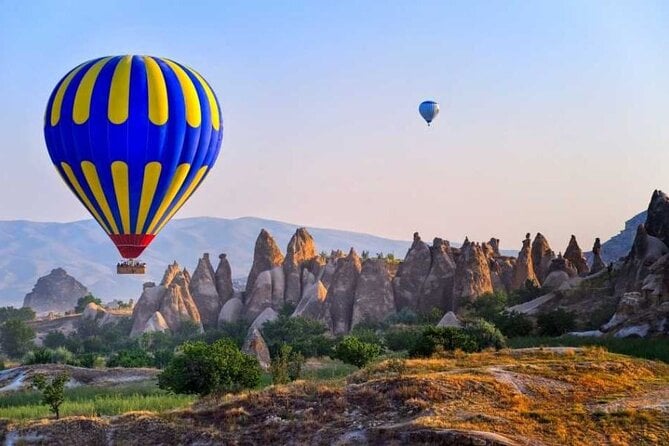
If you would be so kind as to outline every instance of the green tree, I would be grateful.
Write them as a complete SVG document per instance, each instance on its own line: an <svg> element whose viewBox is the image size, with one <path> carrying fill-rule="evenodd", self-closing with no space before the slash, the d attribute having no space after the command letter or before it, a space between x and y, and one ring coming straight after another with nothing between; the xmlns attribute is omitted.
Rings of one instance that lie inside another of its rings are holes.
<svg viewBox="0 0 669 446"><path fill-rule="evenodd" d="M501 332L508 338L517 337L529 336L534 329L534 325L531 319L524 314L513 311L511 312L505 311L498 316L494 322Z"/></svg>
<svg viewBox="0 0 669 446"><path fill-rule="evenodd" d="M332 358L341 360L345 363L354 365L360 368L363 367L381 354L381 346L377 344L367 343L362 341L354 336L346 336L333 348Z"/></svg>
<svg viewBox="0 0 669 446"><path fill-rule="evenodd" d="M283 345L272 359L270 367L270 371L272 376L272 380L274 384L284 384L299 379L305 360L303 355L295 351L288 345Z"/></svg>
<svg viewBox="0 0 669 446"><path fill-rule="evenodd" d="M444 327L426 326L413 347L409 350L409 355L413 357L428 357L432 355L440 349L449 351L459 349L468 352L476 351L477 347L475 340L467 333L463 329L454 327Z"/></svg>
<svg viewBox="0 0 669 446"><path fill-rule="evenodd" d="M42 374L36 374L32 380L32 385L42 393L42 403L48 405L50 409L55 415L56 419L59 419L60 413L59 409L64 400L64 387L70 377L67 373L63 372L54 377L50 381Z"/></svg>
<svg viewBox="0 0 669 446"><path fill-rule="evenodd" d="M1 324L9 320L18 320L27 321L35 319L35 313L33 309L29 307L23 307L18 309L10 306L6 307L0 307L0 324Z"/></svg>
<svg viewBox="0 0 669 446"><path fill-rule="evenodd" d="M144 350L138 349L131 349L129 350L122 350L117 352L111 356L107 363L107 367L122 367L131 368L148 367L152 366L155 359Z"/></svg>
<svg viewBox="0 0 669 446"><path fill-rule="evenodd" d="M18 319L11 319L0 325L0 345L5 353L9 356L15 358L19 358L32 348L35 335L35 331L23 321Z"/></svg>
<svg viewBox="0 0 669 446"><path fill-rule="evenodd" d="M499 315L503 312L507 304L508 298L506 293L500 291L492 293L484 293L472 302L466 305L467 307L474 316L481 318L494 323Z"/></svg>
<svg viewBox="0 0 669 446"><path fill-rule="evenodd" d="M300 317L291 317L285 314L281 314L275 321L266 322L261 329L263 337L267 344L271 354L277 354L281 345L288 344L297 352L301 353L306 357L320 356L328 354L332 346L332 342L324 336L327 329L322 323L308 318Z"/></svg>
<svg viewBox="0 0 669 446"><path fill-rule="evenodd" d="M464 331L474 342L476 346L476 350L480 351L487 348L493 348L497 350L506 347L506 340L503 334L499 331L495 325L482 319L477 319L470 322L465 325Z"/></svg>
<svg viewBox="0 0 669 446"><path fill-rule="evenodd" d="M576 325L575 320L575 313L566 310L562 308L558 308L549 312L539 314L537 318L537 326L539 334L545 336L560 336L574 329Z"/></svg>
<svg viewBox="0 0 669 446"><path fill-rule="evenodd" d="M82 313L87 305L90 303L94 303L98 305L102 305L102 301L91 294L89 294L80 298L79 298L75 307L75 313Z"/></svg>
<svg viewBox="0 0 669 446"><path fill-rule="evenodd" d="M43 346L52 349L65 346L67 345L67 337L62 332L58 331L51 331L47 333L42 342Z"/></svg>
<svg viewBox="0 0 669 446"><path fill-rule="evenodd" d="M180 351L174 357L158 378L159 387L178 393L206 395L216 391L235 391L246 388L252 388L259 384L261 375L261 369L256 359L243 353L231 340L221 339L209 345L202 341L190 341L183 344Z"/></svg>

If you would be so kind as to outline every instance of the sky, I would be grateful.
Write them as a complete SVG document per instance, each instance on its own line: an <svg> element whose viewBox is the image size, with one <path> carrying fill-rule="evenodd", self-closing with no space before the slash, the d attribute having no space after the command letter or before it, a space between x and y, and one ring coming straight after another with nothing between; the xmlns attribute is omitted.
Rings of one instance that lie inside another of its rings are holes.
<svg viewBox="0 0 669 446"><path fill-rule="evenodd" d="M311 226L360 231L397 239L409 239L415 230L428 240L437 235L455 242L499 237L504 248L518 248L525 232L543 232L556 251L565 249L571 233L588 249L596 236L606 239L622 229L623 222L645 208L653 190L669 188L669 2L523 1L334 1L30 1L0 0L0 190L0 218L66 222L89 217L62 183L48 157L42 134L44 108L52 89L65 73L83 61L104 55L143 54L169 57L196 69L210 82L221 104L225 128L222 153L213 171L177 217L201 216L234 217L255 216ZM441 113L430 129L420 118L416 106L427 98L441 103Z"/></svg>

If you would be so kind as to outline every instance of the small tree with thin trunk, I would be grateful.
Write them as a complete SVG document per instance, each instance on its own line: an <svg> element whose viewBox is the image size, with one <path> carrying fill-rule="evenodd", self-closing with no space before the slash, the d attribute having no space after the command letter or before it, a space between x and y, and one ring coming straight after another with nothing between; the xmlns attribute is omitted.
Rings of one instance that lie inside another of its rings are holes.
<svg viewBox="0 0 669 446"><path fill-rule="evenodd" d="M49 405L50 409L55 415L56 419L59 419L60 413L59 409L64 400L64 388L70 376L64 371L48 381L44 374L37 374L32 378L32 386L42 393L42 403Z"/></svg>

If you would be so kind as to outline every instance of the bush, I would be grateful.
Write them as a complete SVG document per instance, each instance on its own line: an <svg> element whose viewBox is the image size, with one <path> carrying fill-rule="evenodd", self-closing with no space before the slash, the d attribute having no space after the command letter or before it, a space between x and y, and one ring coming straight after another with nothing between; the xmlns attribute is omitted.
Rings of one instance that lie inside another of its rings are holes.
<svg viewBox="0 0 669 446"><path fill-rule="evenodd" d="M248 330L249 324L244 321L237 322L229 322L221 324L218 329L213 329L206 331L202 339L209 343L211 343L219 339L226 338L232 339L240 348L243 346Z"/></svg>
<svg viewBox="0 0 669 446"><path fill-rule="evenodd" d="M246 388L252 388L259 384L261 375L261 369L256 359L243 353L231 340L223 339L209 345L202 341L192 342L187 342L181 346L181 350L170 362L158 378L159 387L178 393L206 395L216 391L234 391Z"/></svg>
<svg viewBox="0 0 669 446"><path fill-rule="evenodd" d="M494 323L498 317L504 310L507 304L508 296L503 292L497 292L493 293L484 293L472 302L467 304L466 306L474 316L481 318Z"/></svg>
<svg viewBox="0 0 669 446"><path fill-rule="evenodd" d="M472 339L476 346L476 351L480 351L487 348L493 348L497 350L505 347L506 343L504 335L492 324L482 319L478 319L465 324L464 332Z"/></svg>
<svg viewBox="0 0 669 446"><path fill-rule="evenodd" d="M133 349L131 350L122 350L111 356L107 363L107 367L123 367L130 368L149 367L153 365L154 361L152 357L145 351L140 349Z"/></svg>
<svg viewBox="0 0 669 446"><path fill-rule="evenodd" d="M45 336L42 343L44 347L48 348L53 349L66 346L67 342L67 337L62 332L58 331L51 331Z"/></svg>
<svg viewBox="0 0 669 446"><path fill-rule="evenodd" d="M541 288L534 281L527 279L524 286L519 289L514 291L509 295L508 300L508 305L511 306L523 303L528 302L540 296L544 293Z"/></svg>
<svg viewBox="0 0 669 446"><path fill-rule="evenodd" d="M33 341L35 337L35 331L23 321L18 319L11 319L0 325L0 345L5 353L12 358L19 358L29 351L33 345Z"/></svg>
<svg viewBox="0 0 669 446"><path fill-rule="evenodd" d="M289 345L283 345L276 356L272 358L270 369L272 377L272 382L275 384L284 384L299 379L305 360L301 354L293 351Z"/></svg>
<svg viewBox="0 0 669 446"><path fill-rule="evenodd" d="M349 334L356 337L361 341L366 343L377 344L383 346L384 342L382 338L375 329L369 328L362 326L356 326L351 330Z"/></svg>
<svg viewBox="0 0 669 446"><path fill-rule="evenodd" d="M42 403L50 406L50 410L55 414L56 419L59 419L60 414L59 409L64 400L64 387L69 379L69 375L65 372L59 374L48 382L44 375L40 374L35 375L32 380L32 385L42 393Z"/></svg>
<svg viewBox="0 0 669 446"><path fill-rule="evenodd" d="M37 348L27 353L24 357L22 362L24 365L45 364L53 363L62 364L76 364L73 353L62 347L55 349L50 349L41 347L43 348Z"/></svg>
<svg viewBox="0 0 669 446"><path fill-rule="evenodd" d="M537 318L538 335L549 336L559 336L571 331L575 328L575 314L562 308L558 308L549 312L539 314Z"/></svg>
<svg viewBox="0 0 669 446"><path fill-rule="evenodd" d="M84 353L79 355L75 357L75 362L78 366L88 368L100 368L105 367L106 363L105 358L95 353Z"/></svg>
<svg viewBox="0 0 669 446"><path fill-rule="evenodd" d="M462 329L454 327L443 327L427 326L423 331L414 346L410 349L409 354L412 357L428 357L432 355L440 349L447 350L453 350L458 349L467 352L471 352L476 351L477 345L474 339Z"/></svg>
<svg viewBox="0 0 669 446"><path fill-rule="evenodd" d="M381 346L377 344L367 343L362 341L356 337L348 335L344 337L335 347L331 356L334 359L338 359L345 363L354 365L360 368L363 367L381 354Z"/></svg>
<svg viewBox="0 0 669 446"><path fill-rule="evenodd" d="M413 311L406 307L397 312L390 315L386 318L384 322L388 325L402 324L405 325L415 325L419 323L419 317Z"/></svg>
<svg viewBox="0 0 669 446"><path fill-rule="evenodd" d="M9 306L7 307L0 307L0 324L1 324L9 320L16 320L27 321L35 319L35 313L33 309L29 307L16 308Z"/></svg>
<svg viewBox="0 0 669 446"><path fill-rule="evenodd" d="M174 352L173 349L159 349L154 352L153 365L157 368L162 369L166 367L170 363L174 356Z"/></svg>
<svg viewBox="0 0 669 446"><path fill-rule="evenodd" d="M324 336L327 329L322 323L314 320L302 317L289 317L284 314L279 316L275 321L266 322L261 329L264 338L272 355L278 354L279 348L284 344L290 345L294 351L301 353L304 357L309 357L322 356L328 354L332 348L333 342Z"/></svg>
<svg viewBox="0 0 669 446"><path fill-rule="evenodd" d="M419 339L424 327L420 326L397 326L390 328L383 333L384 344L392 351L408 351L412 349Z"/></svg>
<svg viewBox="0 0 669 446"><path fill-rule="evenodd" d="M534 325L531 319L524 314L513 311L511 312L504 312L497 316L494 322L495 324L504 335L509 338L514 337L529 336L532 332L534 328Z"/></svg>
<svg viewBox="0 0 669 446"><path fill-rule="evenodd" d="M77 303L74 310L77 314L83 312L86 306L90 303L94 303L101 306L102 305L102 301L91 294L82 297L78 299Z"/></svg>

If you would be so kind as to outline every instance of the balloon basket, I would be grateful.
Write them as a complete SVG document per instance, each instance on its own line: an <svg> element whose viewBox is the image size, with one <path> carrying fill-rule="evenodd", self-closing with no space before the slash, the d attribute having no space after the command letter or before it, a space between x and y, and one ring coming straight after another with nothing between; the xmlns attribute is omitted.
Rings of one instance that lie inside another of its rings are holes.
<svg viewBox="0 0 669 446"><path fill-rule="evenodd" d="M127 260L129 261L124 261L117 264L117 274L146 274L146 263L140 262L133 260Z"/></svg>

